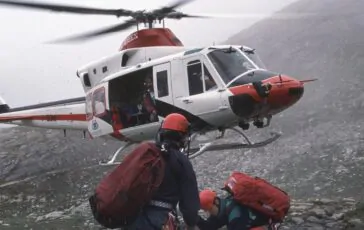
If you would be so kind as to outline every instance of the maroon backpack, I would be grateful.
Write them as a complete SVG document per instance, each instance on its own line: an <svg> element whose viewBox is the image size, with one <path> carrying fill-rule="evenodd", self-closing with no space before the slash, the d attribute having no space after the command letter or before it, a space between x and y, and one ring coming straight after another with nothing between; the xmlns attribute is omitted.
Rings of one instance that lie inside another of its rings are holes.
<svg viewBox="0 0 364 230"><path fill-rule="evenodd" d="M118 228L129 225L135 220L141 209L145 204L149 202L154 193L158 188L164 178L165 162L162 155L163 152L153 143L143 142L138 146L128 155L124 159L121 164L116 167L113 171L103 178L97 187L95 192L89 199L89 201L94 218L103 226L109 228Z"/></svg>

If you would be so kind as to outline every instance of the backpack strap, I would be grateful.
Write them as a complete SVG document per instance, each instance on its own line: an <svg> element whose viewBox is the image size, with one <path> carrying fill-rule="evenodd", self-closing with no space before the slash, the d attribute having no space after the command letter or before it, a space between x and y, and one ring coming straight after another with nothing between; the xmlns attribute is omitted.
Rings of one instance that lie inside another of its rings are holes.
<svg viewBox="0 0 364 230"><path fill-rule="evenodd" d="M271 218L269 221L268 228L268 230L276 230L280 229L281 225L282 222L273 222Z"/></svg>
<svg viewBox="0 0 364 230"><path fill-rule="evenodd" d="M227 200L225 208L225 212L228 217L232 211L233 210L235 205L234 204L232 201L233 200L233 196L229 193L229 194L225 199Z"/></svg>
<svg viewBox="0 0 364 230"><path fill-rule="evenodd" d="M173 147L173 145L171 145L168 143L162 143L157 145L156 145L160 150L161 151L163 156L166 161L168 161L168 158L171 157L171 151L172 151L176 154L172 149ZM172 168L172 172L176 179L177 180L179 181L181 177L180 176L178 172ZM175 156L176 158L176 162L183 168L182 164L178 157L179 156Z"/></svg>
<svg viewBox="0 0 364 230"><path fill-rule="evenodd" d="M229 221L230 221L230 218L233 219L240 216L242 214L241 211L242 206L234 201L233 197L229 192L229 195L227 197L226 208L225 212ZM256 220L257 216L252 212L250 208L246 207L248 212L249 216L248 218L251 223L251 224ZM276 230L273 228L269 228L269 230ZM269 222L269 226L271 226L271 222ZM239 213L233 213L235 212L241 212Z"/></svg>

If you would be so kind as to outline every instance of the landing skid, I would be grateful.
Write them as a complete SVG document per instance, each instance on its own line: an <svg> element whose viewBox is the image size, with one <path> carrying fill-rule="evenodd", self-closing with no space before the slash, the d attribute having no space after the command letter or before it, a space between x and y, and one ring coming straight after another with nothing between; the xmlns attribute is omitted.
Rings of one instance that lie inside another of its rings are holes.
<svg viewBox="0 0 364 230"><path fill-rule="evenodd" d="M252 143L246 135L241 131L236 128L228 128L237 133L244 138L244 142L238 142L219 144L214 144L213 142L224 137L226 129L221 131L221 135L215 138L215 140L202 144L195 148L190 148L189 158L192 159L208 151L227 150L234 149L249 148L253 148L262 147L271 143L278 139L282 134L275 132L271 132L271 137L263 141L255 143ZM124 146L120 147L114 154L112 158L108 161L101 162L98 164L105 166L113 165L117 165L121 163L115 161L118 155L126 149L131 146L139 143L131 142L127 142ZM197 132L191 136L191 142L193 142L197 136Z"/></svg>
<svg viewBox="0 0 364 230"><path fill-rule="evenodd" d="M199 147L195 148L191 148L190 151L189 158L192 159L206 152L207 151L228 150L232 149L249 148L253 148L262 147L271 143L278 139L281 135L281 134L276 132L272 132L270 133L271 137L263 141L255 143L252 143L246 135L242 132L236 128L228 128L233 131L234 131L244 138L244 139L246 143L241 142L241 143L237 142L220 144L213 144L213 142L217 140L202 144L201 143ZM221 135L216 138L216 139L220 139L224 137L225 131L222 131Z"/></svg>
<svg viewBox="0 0 364 230"><path fill-rule="evenodd" d="M121 163L122 162L115 162L116 158L119 154L130 146L135 145L133 144L137 144L135 143L129 142L127 143L123 146L122 146L116 151L111 159L112 160L106 161L108 162L103 161L99 162L99 164L104 166L107 165L117 165Z"/></svg>

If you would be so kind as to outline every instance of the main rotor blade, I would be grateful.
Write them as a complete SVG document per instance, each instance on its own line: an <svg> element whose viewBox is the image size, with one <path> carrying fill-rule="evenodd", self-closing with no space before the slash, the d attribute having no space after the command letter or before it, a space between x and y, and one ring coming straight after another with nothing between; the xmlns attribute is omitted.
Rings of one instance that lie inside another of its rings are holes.
<svg viewBox="0 0 364 230"><path fill-rule="evenodd" d="M152 13L157 14L167 14L173 11L173 9L177 8L188 3L194 1L192 0L178 0L172 3L167 6L162 7L158 9L153 10Z"/></svg>
<svg viewBox="0 0 364 230"><path fill-rule="evenodd" d="M256 19L260 18L279 19L298 19L307 17L312 16L317 14L311 13L284 13L264 14L254 14L248 13L250 14L241 13L243 14L198 14L203 17L220 18L230 18L234 19L239 18L249 18Z"/></svg>
<svg viewBox="0 0 364 230"><path fill-rule="evenodd" d="M14 1L4 0L0 0L0 5L5 5L17 7L31 8L36 9L43 10L47 10L61 12L75 13L82 14L92 14L105 15L126 16L131 16L133 12L129 10L121 9L106 9L96 8L84 7L65 5L53 4L37 2Z"/></svg>
<svg viewBox="0 0 364 230"><path fill-rule="evenodd" d="M99 36L124 30L134 25L134 24L138 22L134 19L131 19L126 21L121 24L114 25L110 27L94 31L88 32L81 34L73 36L55 40L46 43L56 43L73 42L82 41L86 40Z"/></svg>
<svg viewBox="0 0 364 230"><path fill-rule="evenodd" d="M167 18L173 19L190 18L210 18L209 16L199 15L195 15L185 14L181 12L172 12L168 14L164 17Z"/></svg>

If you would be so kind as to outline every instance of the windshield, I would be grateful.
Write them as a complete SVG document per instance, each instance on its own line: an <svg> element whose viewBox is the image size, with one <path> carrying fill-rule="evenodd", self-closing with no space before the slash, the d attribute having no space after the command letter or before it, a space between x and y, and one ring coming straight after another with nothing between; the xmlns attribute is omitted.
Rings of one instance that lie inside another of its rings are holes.
<svg viewBox="0 0 364 230"><path fill-rule="evenodd" d="M225 83L226 85L236 77L250 70L255 68L247 58L240 51L235 49L231 47L232 48L221 49L217 49L207 54L208 57Z"/></svg>
<svg viewBox="0 0 364 230"><path fill-rule="evenodd" d="M244 51L244 52L253 63L254 61L254 65L255 63L259 68L266 69L266 68L264 64L259 57L255 52L256 51Z"/></svg>

